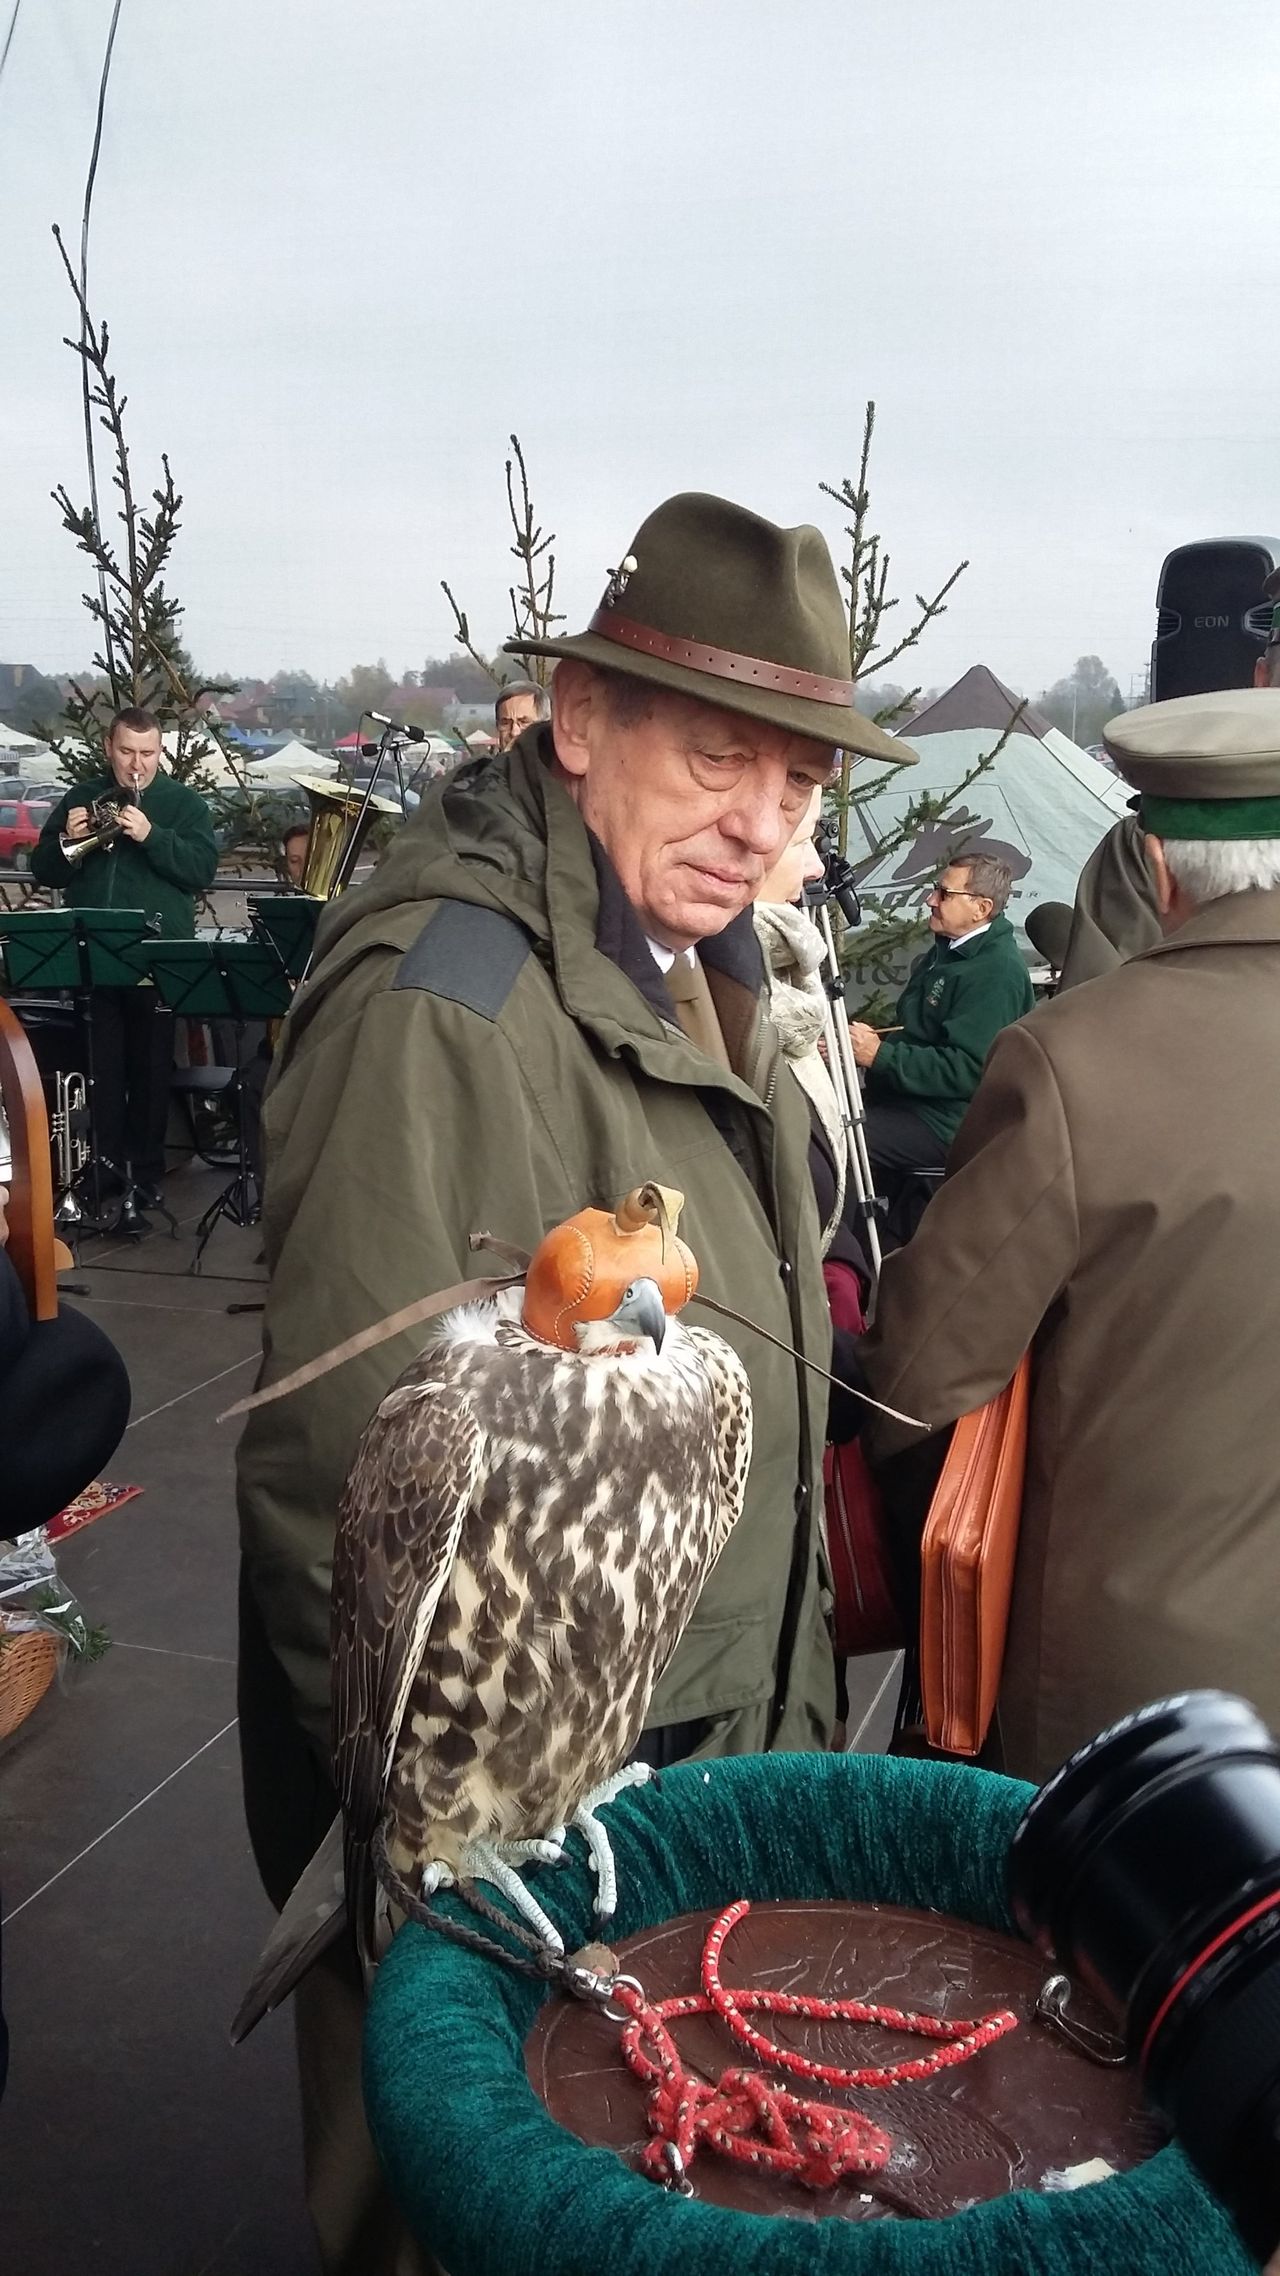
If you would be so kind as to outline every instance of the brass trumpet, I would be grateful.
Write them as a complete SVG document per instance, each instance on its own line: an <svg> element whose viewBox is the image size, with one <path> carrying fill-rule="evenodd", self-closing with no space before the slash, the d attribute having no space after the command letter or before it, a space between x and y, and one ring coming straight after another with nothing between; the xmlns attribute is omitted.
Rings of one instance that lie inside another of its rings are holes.
<svg viewBox="0 0 1280 2276"><path fill-rule="evenodd" d="M110 846L123 834L119 816L121 800L105 796L90 805L90 829L84 836L76 838L65 832L60 835L59 844L63 859L74 865L90 853Z"/></svg>
<svg viewBox="0 0 1280 2276"><path fill-rule="evenodd" d="M118 793L111 793L92 802L89 808L90 828L83 837L76 838L65 832L60 835L59 844L63 858L73 866L91 852L111 847L123 833L119 815L124 805L141 803L136 769L132 785Z"/></svg>

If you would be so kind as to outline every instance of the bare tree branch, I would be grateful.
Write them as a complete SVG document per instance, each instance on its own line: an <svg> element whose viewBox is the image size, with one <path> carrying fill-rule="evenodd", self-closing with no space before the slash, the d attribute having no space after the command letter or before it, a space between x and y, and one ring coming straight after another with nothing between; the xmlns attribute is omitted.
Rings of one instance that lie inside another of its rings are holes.
<svg viewBox="0 0 1280 2276"><path fill-rule="evenodd" d="M493 664L476 648L471 639L467 617L458 604L448 583L442 579L441 586L454 614L456 637L465 652L489 678L495 686L505 685L508 675L495 669Z"/></svg>

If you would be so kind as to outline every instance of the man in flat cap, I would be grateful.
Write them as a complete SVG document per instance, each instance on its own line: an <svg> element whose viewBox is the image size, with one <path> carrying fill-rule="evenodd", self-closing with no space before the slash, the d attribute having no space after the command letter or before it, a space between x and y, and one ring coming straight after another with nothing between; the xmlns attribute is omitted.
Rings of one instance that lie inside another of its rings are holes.
<svg viewBox="0 0 1280 2276"><path fill-rule="evenodd" d="M704 1289L824 1364L830 1337L808 1165L808 1113L762 1010L763 969L752 923L752 898L843 746L898 763L905 752L853 709L846 619L832 560L816 529L781 529L722 499L685 494L656 509L618 562L586 633L511 646L557 658L551 721L532 723L507 750L432 787L369 883L333 904L322 923L315 966L288 1018L266 1107L267 1382L414 1298L490 1268L467 1244L480 1228L532 1250L552 1224L656 1176L685 1192L681 1230L700 1259ZM418 1343L409 1333L250 1419L238 1464L243 1553L241 1707L247 1811L263 1881L281 1904L330 1822L328 1588L336 1504L361 1428ZM743 1515L655 1697L649 1759L826 1745L834 1720L834 1674L820 1603L821 1463L828 1387L749 1330L718 1322L749 1368L755 1449ZM359 1996L351 1962L317 1967L297 1993L309 2175L325 2270L372 2276L422 2265L389 2216L358 2109Z"/></svg>
<svg viewBox="0 0 1280 2276"><path fill-rule="evenodd" d="M876 1395L940 1428L999 1392L1027 1348L1033 1351L1031 1434L1011 1625L993 1742L1008 1770L1041 1780L1096 1729L1154 1697L1205 1684L1243 1692L1280 1723L1274 1600L1280 1557L1280 1415L1274 1355L1280 1346L1280 1190L1275 1151L1280 1119L1280 689L1199 694L1124 714L1106 729L1107 749L1135 789L1165 937L1093 985L1056 998L999 1036L950 1155L949 1173L910 1248L887 1260L866 1367ZM893 1454L906 1438L876 1422L872 1451Z"/></svg>

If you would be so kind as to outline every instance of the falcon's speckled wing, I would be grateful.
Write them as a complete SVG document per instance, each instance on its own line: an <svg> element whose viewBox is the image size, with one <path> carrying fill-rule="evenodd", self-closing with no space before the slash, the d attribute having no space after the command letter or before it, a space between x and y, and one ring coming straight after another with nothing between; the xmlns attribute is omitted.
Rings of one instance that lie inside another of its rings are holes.
<svg viewBox="0 0 1280 2276"><path fill-rule="evenodd" d="M709 1573L741 1515L752 1451L752 1409L749 1377L740 1357L718 1332L690 1325L683 1330L699 1356L710 1390L715 1426L717 1470L720 1490L720 1507L706 1568Z"/></svg>
<svg viewBox="0 0 1280 2276"><path fill-rule="evenodd" d="M422 1381L398 1384L382 1402L363 1437L345 1488L335 1546L333 1585L334 1677L333 1724L335 1777L350 1840L368 1843L378 1823L408 1697L453 1560L483 1462L483 1435L466 1394L433 1380L428 1353Z"/></svg>

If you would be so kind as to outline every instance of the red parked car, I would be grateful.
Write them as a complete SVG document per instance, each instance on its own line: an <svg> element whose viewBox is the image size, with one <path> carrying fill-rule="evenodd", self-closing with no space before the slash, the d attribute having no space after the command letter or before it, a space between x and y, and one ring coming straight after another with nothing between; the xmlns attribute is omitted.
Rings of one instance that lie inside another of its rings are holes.
<svg viewBox="0 0 1280 2276"><path fill-rule="evenodd" d="M56 802L51 798L42 800L0 801L0 867L29 867L30 852L38 840L42 827Z"/></svg>

